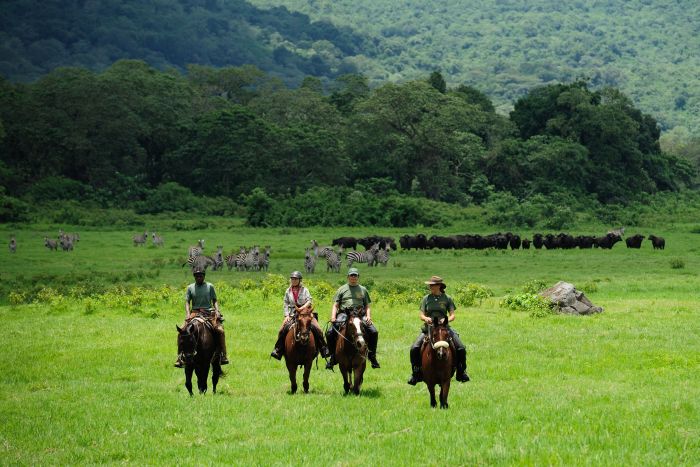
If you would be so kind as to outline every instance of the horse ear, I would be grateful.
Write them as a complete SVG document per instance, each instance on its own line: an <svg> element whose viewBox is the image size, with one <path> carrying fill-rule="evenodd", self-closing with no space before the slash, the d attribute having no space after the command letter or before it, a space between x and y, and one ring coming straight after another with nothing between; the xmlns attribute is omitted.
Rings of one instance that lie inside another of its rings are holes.
<svg viewBox="0 0 700 467"><path fill-rule="evenodd" d="M177 325L176 324L176 328L179 334L180 333L182 332L182 329Z"/></svg>

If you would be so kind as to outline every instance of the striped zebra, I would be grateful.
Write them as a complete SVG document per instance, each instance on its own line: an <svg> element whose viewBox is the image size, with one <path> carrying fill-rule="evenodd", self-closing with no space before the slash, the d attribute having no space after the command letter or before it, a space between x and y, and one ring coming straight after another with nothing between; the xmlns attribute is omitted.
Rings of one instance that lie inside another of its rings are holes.
<svg viewBox="0 0 700 467"><path fill-rule="evenodd" d="M269 259L271 248L270 246L265 246L265 250L264 250L263 254L258 257L258 270L261 270L268 271L269 265Z"/></svg>
<svg viewBox="0 0 700 467"><path fill-rule="evenodd" d="M339 273L341 268L343 249L341 245L338 252L334 251L327 253L326 258L327 268L327 272L331 271L334 272Z"/></svg>
<svg viewBox="0 0 700 467"><path fill-rule="evenodd" d="M201 255L203 252L203 248L200 246L189 246L188 249L188 254L187 252L188 257L195 257Z"/></svg>
<svg viewBox="0 0 700 467"><path fill-rule="evenodd" d="M132 239L134 246L142 246L145 244L148 237L148 233L147 231L142 234L138 234L133 236Z"/></svg>
<svg viewBox="0 0 700 467"><path fill-rule="evenodd" d="M216 252L212 257L215 262L213 269L214 270L218 270L223 268L224 262L223 252L223 248L222 244L217 246L217 250Z"/></svg>
<svg viewBox="0 0 700 467"><path fill-rule="evenodd" d="M63 251L72 251L74 248L72 237L71 237L67 235L64 235L60 238L59 243Z"/></svg>
<svg viewBox="0 0 700 467"><path fill-rule="evenodd" d="M16 241L15 236L12 236L8 245L10 253L14 254L15 253L16 253L17 246L17 242Z"/></svg>
<svg viewBox="0 0 700 467"><path fill-rule="evenodd" d="M312 240L311 243L311 247L314 251L314 253L317 258L320 257L325 257L328 253L333 251L333 248L329 246L319 247L318 243L314 240Z"/></svg>
<svg viewBox="0 0 700 467"><path fill-rule="evenodd" d="M379 263L383 266L386 266L390 258L390 245L391 244L387 243L384 249L379 249L376 254L375 257L375 264Z"/></svg>
<svg viewBox="0 0 700 467"><path fill-rule="evenodd" d="M159 235L155 232L152 232L152 244L157 247L161 247L164 246L164 242L163 237Z"/></svg>
<svg viewBox="0 0 700 467"><path fill-rule="evenodd" d="M58 243L56 240L50 239L47 237L45 237L45 246L50 250L57 251L58 247Z"/></svg>
<svg viewBox="0 0 700 467"><path fill-rule="evenodd" d="M238 253L231 253L230 255L226 256L225 261L227 265L229 271L231 271L235 266L238 270L240 264L242 263L245 257L246 251L245 247L241 246Z"/></svg>
<svg viewBox="0 0 700 467"><path fill-rule="evenodd" d="M191 269L193 271L198 268L205 270L209 267L212 267L213 270L216 270L216 263L215 259L209 256L203 255L194 256L188 257L186 261L182 266L188 265Z"/></svg>
<svg viewBox="0 0 700 467"><path fill-rule="evenodd" d="M314 273L316 261L316 256L311 253L311 249L306 247L305 252L305 260L304 267L306 272L309 273Z"/></svg>
<svg viewBox="0 0 700 467"><path fill-rule="evenodd" d="M257 245L247 252L244 261L244 266L246 271L251 271L249 270L258 271L258 264L259 248Z"/></svg>
<svg viewBox="0 0 700 467"><path fill-rule="evenodd" d="M347 253L346 258L348 264L348 268L352 267L353 263L366 263L370 266L373 266L375 261L375 257L379 249L379 244L375 243L369 250L362 252L356 251L352 251Z"/></svg>

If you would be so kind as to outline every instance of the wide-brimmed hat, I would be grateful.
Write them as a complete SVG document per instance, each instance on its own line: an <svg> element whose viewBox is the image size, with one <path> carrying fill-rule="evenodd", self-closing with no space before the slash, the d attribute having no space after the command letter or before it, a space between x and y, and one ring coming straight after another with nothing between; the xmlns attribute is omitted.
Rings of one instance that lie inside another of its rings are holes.
<svg viewBox="0 0 700 467"><path fill-rule="evenodd" d="M425 281L425 284L430 285L435 285L439 284L444 287L446 287L446 286L443 280L440 276L432 275L429 281Z"/></svg>

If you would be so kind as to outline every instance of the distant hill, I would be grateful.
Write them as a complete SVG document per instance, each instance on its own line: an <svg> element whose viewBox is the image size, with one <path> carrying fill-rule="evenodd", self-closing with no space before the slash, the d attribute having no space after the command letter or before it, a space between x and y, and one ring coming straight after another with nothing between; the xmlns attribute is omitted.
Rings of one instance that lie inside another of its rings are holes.
<svg viewBox="0 0 700 467"><path fill-rule="evenodd" d="M502 110L507 110L515 100L537 85L586 77L594 88L608 85L620 88L644 111L654 116L665 130L682 125L695 134L700 134L700 5L697 0L604 0L582 1L538 0L472 0L468 1L392 0L251 0L255 5L267 7L285 5L291 10L303 12L315 20L328 20L338 25L349 26L376 39L376 57L357 57L351 61L374 82L397 81L424 75L439 67L450 85L469 84L487 93Z"/></svg>
<svg viewBox="0 0 700 467"><path fill-rule="evenodd" d="M336 75L355 71L353 63L345 59L361 53L366 55L373 45L347 27L337 27L326 21L312 21L305 14L289 11L284 7L260 9L243 0L40 0L3 0L0 4L0 74L13 81L31 81L60 66L77 66L100 71L122 58L141 59L161 69L175 67L182 70L189 64L224 66L252 64L291 83L299 82L307 75L332 77Z"/></svg>

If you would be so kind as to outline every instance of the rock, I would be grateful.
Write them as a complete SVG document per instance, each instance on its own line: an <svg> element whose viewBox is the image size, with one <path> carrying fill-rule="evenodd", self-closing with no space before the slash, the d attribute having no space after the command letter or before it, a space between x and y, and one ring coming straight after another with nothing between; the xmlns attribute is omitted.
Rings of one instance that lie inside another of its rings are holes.
<svg viewBox="0 0 700 467"><path fill-rule="evenodd" d="M548 299L557 306L560 313L570 314L585 315L603 312L601 307L594 306L592 302L582 292L575 289L574 285L563 281L560 281L552 287L541 292L539 295Z"/></svg>

